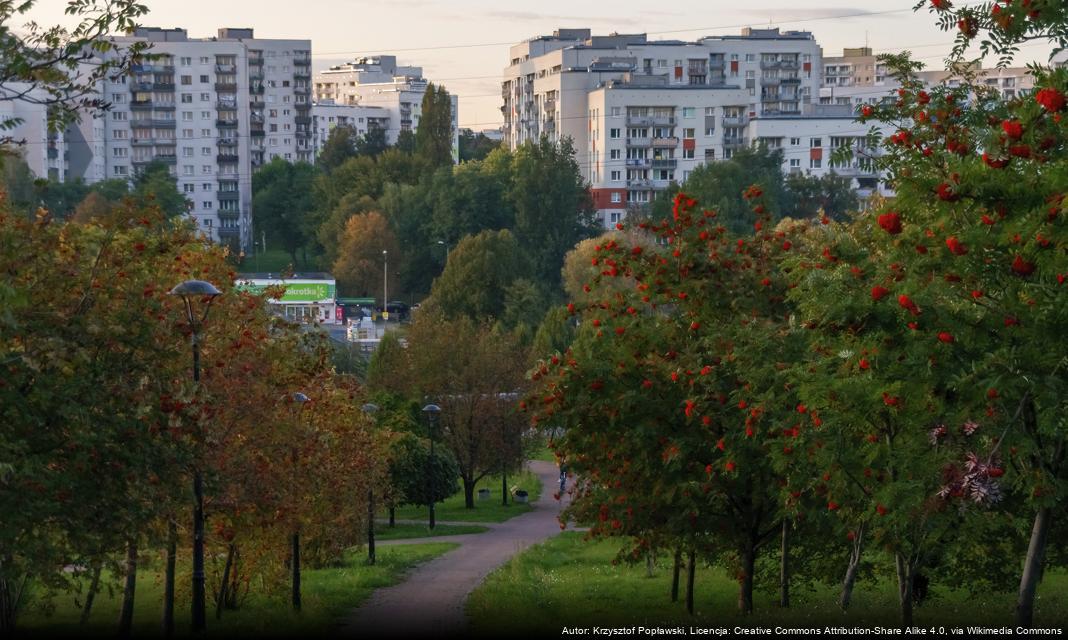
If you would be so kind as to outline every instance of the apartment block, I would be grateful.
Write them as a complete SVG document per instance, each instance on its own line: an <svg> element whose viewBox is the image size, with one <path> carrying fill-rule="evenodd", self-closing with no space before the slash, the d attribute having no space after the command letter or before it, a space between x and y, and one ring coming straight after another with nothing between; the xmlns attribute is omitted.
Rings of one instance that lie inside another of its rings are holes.
<svg viewBox="0 0 1068 640"><path fill-rule="evenodd" d="M590 29L565 29L512 46L502 82L504 138L511 149L544 136L555 141L571 138L583 176L590 181L601 221L608 228L624 215L627 208L646 203L673 181L681 182L700 163L728 157L747 142L746 127L751 118L775 115L799 115L818 93L820 50L811 33L773 29L744 29L740 35L711 37L692 42L674 40L650 41L645 34L592 35Z"/></svg>
<svg viewBox="0 0 1068 640"><path fill-rule="evenodd" d="M428 83L420 66L398 66L395 56L382 55L361 58L349 63L333 66L316 74L314 85L314 96L317 103L381 108L389 113L389 120L386 132L387 142L393 145L402 131L414 131L418 128L422 102ZM456 95L452 95L452 117L453 153L454 161L458 161L459 146L458 135L458 101Z"/></svg>
<svg viewBox="0 0 1068 640"><path fill-rule="evenodd" d="M388 131L390 127L390 111L383 107L375 107L358 105L336 104L332 101L316 102L312 107L313 133L312 146L316 158L333 130L338 127L348 127L355 137L362 136L372 129Z"/></svg>
<svg viewBox="0 0 1068 640"><path fill-rule="evenodd" d="M58 180L65 180L67 171L67 151L65 137L59 132L49 131L48 112L46 105L33 102L33 100L45 100L48 96L42 91L31 90L29 86L18 83L11 83L0 89L0 104L0 123L6 122L14 125L12 129L0 131L0 138L8 138L17 145L15 150L27 164L36 177ZM13 98L27 91L26 100Z"/></svg>

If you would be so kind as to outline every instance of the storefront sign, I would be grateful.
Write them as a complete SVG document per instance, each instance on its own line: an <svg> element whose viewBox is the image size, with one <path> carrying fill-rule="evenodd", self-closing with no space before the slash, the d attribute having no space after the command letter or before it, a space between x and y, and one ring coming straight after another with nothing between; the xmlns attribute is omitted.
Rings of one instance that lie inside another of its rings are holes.
<svg viewBox="0 0 1068 640"><path fill-rule="evenodd" d="M262 281L256 282L245 281L237 284L237 289L259 294L269 287L284 286L285 291L281 298L271 299L283 303L333 301L336 293L336 285L324 282L304 283L294 283L278 282L266 283Z"/></svg>

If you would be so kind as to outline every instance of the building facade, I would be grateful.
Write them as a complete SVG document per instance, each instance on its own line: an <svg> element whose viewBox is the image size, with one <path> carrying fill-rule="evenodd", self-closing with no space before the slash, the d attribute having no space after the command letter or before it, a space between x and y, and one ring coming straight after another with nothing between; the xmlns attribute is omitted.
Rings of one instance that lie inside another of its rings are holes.
<svg viewBox="0 0 1068 640"><path fill-rule="evenodd" d="M363 136L370 130L376 128L387 132L390 127L390 111L382 107L363 106L358 104L351 105L345 104L336 104L331 101L323 101L314 103L312 108L313 152L316 158L333 130L338 127L346 127L350 129L354 136Z"/></svg>
<svg viewBox="0 0 1068 640"><path fill-rule="evenodd" d="M316 74L314 85L314 96L317 104L328 104L379 108L388 113L386 136L388 144L394 144L402 131L417 131L421 114L421 105L428 83L420 66L397 66L396 57L383 55L358 59L352 62L333 66ZM451 95L452 105L452 144L454 161L458 161L459 146L458 131L458 100L456 95Z"/></svg>
<svg viewBox="0 0 1068 640"><path fill-rule="evenodd" d="M49 98L43 91L33 90L27 85L11 83L0 89L0 107L0 123L8 123L10 129L0 131L0 138L9 138L16 147L16 151L27 164L36 177L62 181L67 177L67 147L65 137L59 132L50 130L47 107L34 101ZM24 92L28 92L24 98L15 98Z"/></svg>

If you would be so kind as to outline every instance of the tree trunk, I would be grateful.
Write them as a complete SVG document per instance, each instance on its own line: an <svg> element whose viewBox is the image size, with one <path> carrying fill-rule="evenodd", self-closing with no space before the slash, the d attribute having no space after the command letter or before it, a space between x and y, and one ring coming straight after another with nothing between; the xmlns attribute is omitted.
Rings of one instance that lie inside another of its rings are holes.
<svg viewBox="0 0 1068 640"><path fill-rule="evenodd" d="M391 505L388 510L389 515L388 528L395 528L395 506Z"/></svg>
<svg viewBox="0 0 1068 640"><path fill-rule="evenodd" d="M502 506L508 506L508 492L507 485L506 472L502 470Z"/></svg>
<svg viewBox="0 0 1068 640"><path fill-rule="evenodd" d="M655 554L650 551L646 555L646 578L654 578L655 562Z"/></svg>
<svg viewBox="0 0 1068 640"><path fill-rule="evenodd" d="M864 523L859 527L853 542L853 545L842 588L839 604L844 611L848 610L850 605L853 591L860 564L862 553L862 544L864 532Z"/></svg>
<svg viewBox="0 0 1068 640"><path fill-rule="evenodd" d="M789 558L789 535L790 525L789 520L784 518L782 524L780 575L780 599L779 606L782 608L790 608L790 581Z"/></svg>
<svg viewBox="0 0 1068 640"><path fill-rule="evenodd" d="M682 558L682 552L681 547L677 547L674 554L674 558L672 578L671 595L671 602L677 602L678 598L680 573Z"/></svg>
<svg viewBox="0 0 1068 640"><path fill-rule="evenodd" d="M901 622L901 626L911 626L913 622L913 584L917 563L898 552L895 557L898 582Z"/></svg>
<svg viewBox="0 0 1068 640"><path fill-rule="evenodd" d="M12 571L11 565L13 564L11 556L7 555L0 557L0 637L8 637L14 634L17 614L24 589L29 578L25 575L18 579L7 573Z"/></svg>
<svg viewBox="0 0 1068 640"><path fill-rule="evenodd" d="M687 612L692 615L694 608L694 588L696 565L696 549L690 549L688 557L688 570L687 579L686 606Z"/></svg>
<svg viewBox="0 0 1068 640"><path fill-rule="evenodd" d="M132 630L132 622L134 607L136 587L137 559L137 543L135 539L127 540L125 582L120 612L118 633L119 637L130 637Z"/></svg>
<svg viewBox="0 0 1068 640"><path fill-rule="evenodd" d="M227 591L227 599L225 603L226 609L235 610L238 608L238 592L240 584L239 573L239 568L240 554L239 549L235 543L233 551L233 564L231 570L231 581L229 589Z"/></svg>
<svg viewBox="0 0 1068 640"><path fill-rule="evenodd" d="M173 635L174 627L174 605L176 560L177 540L178 536L176 523L172 520L168 525L168 534L165 565L163 609L161 624L163 637L168 638Z"/></svg>
<svg viewBox="0 0 1068 640"><path fill-rule="evenodd" d="M224 604L227 600L231 573L234 557L235 545L231 543L228 548L224 569L219 589L216 595L216 620L221 619Z"/></svg>
<svg viewBox="0 0 1068 640"><path fill-rule="evenodd" d="M755 562L755 549L751 543L740 553L741 573L739 580L738 609L741 614L751 614L753 610L753 577Z"/></svg>
<svg viewBox="0 0 1068 640"><path fill-rule="evenodd" d="M475 492L475 481L463 477L463 487L465 499L465 508L470 509L475 509L475 504L474 496Z"/></svg>
<svg viewBox="0 0 1068 640"><path fill-rule="evenodd" d="M80 618L80 625L84 626L88 623L95 597L99 589L99 585L102 568L99 563L94 563L91 582L87 592L85 601Z"/></svg>
<svg viewBox="0 0 1068 640"><path fill-rule="evenodd" d="M1030 628L1033 622L1034 599L1041 574L1051 516L1049 508L1042 508L1036 514L1020 584L1015 616L1015 625L1021 627Z"/></svg>
<svg viewBox="0 0 1068 640"><path fill-rule="evenodd" d="M373 488L368 488L368 523L367 536L368 540L367 544L368 548L368 564L374 565L376 561L375 538L375 507L374 492Z"/></svg>
<svg viewBox="0 0 1068 640"><path fill-rule="evenodd" d="M300 571L300 536L299 532L293 532L292 537L291 565L292 571L292 607L294 611L301 612L301 586L300 582L301 578Z"/></svg>

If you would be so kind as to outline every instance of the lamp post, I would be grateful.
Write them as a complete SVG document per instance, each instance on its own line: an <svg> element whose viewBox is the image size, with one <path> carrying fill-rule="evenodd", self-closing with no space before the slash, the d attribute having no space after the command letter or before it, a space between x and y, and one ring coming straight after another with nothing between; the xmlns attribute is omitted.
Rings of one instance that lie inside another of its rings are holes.
<svg viewBox="0 0 1068 640"><path fill-rule="evenodd" d="M382 250L384 264L383 285L383 328L385 327L385 323L388 322L388 250Z"/></svg>
<svg viewBox="0 0 1068 640"><path fill-rule="evenodd" d="M373 484L373 480L368 487L368 526L367 530L368 560L368 565L374 565L376 560L375 553L375 525L374 527L375 509ZM379 407L373 403L367 403L362 406L362 411L374 420Z"/></svg>
<svg viewBox="0 0 1068 640"><path fill-rule="evenodd" d="M436 244L443 246L445 248L445 252L446 264L447 264L450 248L448 243L443 240L436 240Z"/></svg>
<svg viewBox="0 0 1068 640"><path fill-rule="evenodd" d="M194 501L192 591L191 625L193 633L202 633L206 627L204 549L203 477L199 467L194 462L193 485ZM193 362L193 376L194 386L199 390L200 376L200 351L198 327L205 323L213 300L222 293L211 283L200 280L190 280L178 284L168 294L181 297L185 306L186 317L190 325ZM198 322L193 307L193 302L197 297L203 302L204 310ZM164 630L173 626L173 608L170 609L171 620L164 619ZM165 590L173 596L173 583L165 586ZM168 579L173 582L173 574Z"/></svg>
<svg viewBox="0 0 1068 640"><path fill-rule="evenodd" d="M434 490L436 487L433 465L435 464L435 455L434 451L436 424L440 416L441 408L435 404L427 404L422 410L427 417L430 440L430 456L427 466L427 485L429 516L429 527L432 531L435 526L435 499Z"/></svg>
<svg viewBox="0 0 1068 640"><path fill-rule="evenodd" d="M301 608L300 559L300 540L299 525L295 523L291 543L292 597L292 606L294 611L300 612ZM294 392L291 397L292 401L299 404L297 421L298 431L300 424L300 413L311 399L302 392ZM291 459L293 471L292 481L294 491L296 487L297 457L297 449L295 445L291 448ZM293 513L296 517L295 504Z"/></svg>

